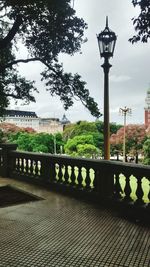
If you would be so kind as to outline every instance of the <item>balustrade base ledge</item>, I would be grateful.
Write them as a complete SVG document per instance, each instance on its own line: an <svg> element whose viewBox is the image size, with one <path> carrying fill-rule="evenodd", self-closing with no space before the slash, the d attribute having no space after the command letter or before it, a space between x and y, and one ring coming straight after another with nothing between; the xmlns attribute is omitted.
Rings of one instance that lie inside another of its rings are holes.
<svg viewBox="0 0 150 267"><path fill-rule="evenodd" d="M80 200L87 201L90 203L99 204L97 205L101 204L103 205L112 201L112 198L102 198L97 192L90 190L85 190L84 188L80 188L76 186L72 186L68 184L59 183L55 182L50 182L49 180L45 180L38 177L37 178L33 177L34 178L25 176L27 175L22 175L16 173L12 174L10 178L12 178L16 180L22 181L39 186L41 186L44 188L48 189L48 190L57 192L67 196L70 196Z"/></svg>
<svg viewBox="0 0 150 267"><path fill-rule="evenodd" d="M146 225L150 226L150 206L149 204L137 205L136 202L130 201L129 202L125 201L122 199L118 200L113 200L111 204L112 208L113 208L118 211L121 216L121 217L126 218L133 221L133 222L146 224Z"/></svg>

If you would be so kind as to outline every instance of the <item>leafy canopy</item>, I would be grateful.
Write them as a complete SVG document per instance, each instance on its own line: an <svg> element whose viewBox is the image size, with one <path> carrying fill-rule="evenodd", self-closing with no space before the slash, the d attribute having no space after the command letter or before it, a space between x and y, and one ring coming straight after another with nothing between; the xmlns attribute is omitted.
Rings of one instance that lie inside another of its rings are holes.
<svg viewBox="0 0 150 267"><path fill-rule="evenodd" d="M146 165L150 165L150 137L148 137L146 141L145 141L143 146L144 152L144 164Z"/></svg>
<svg viewBox="0 0 150 267"><path fill-rule="evenodd" d="M146 138L146 129L145 125L133 124L128 124L125 129L126 133L126 152L128 153L132 152L130 153L136 154L136 153L141 151L143 146L143 144ZM117 132L116 134L112 134L110 138L110 141L111 145L115 147L115 149L120 150L124 149L120 145L124 144L123 143L124 139L124 127L121 127Z"/></svg>
<svg viewBox="0 0 150 267"><path fill-rule="evenodd" d="M73 100L76 98L80 100L86 108L88 108L93 116L99 117L100 115L97 104L91 96L90 97L89 91L86 87L86 83L82 81L81 76L77 73L74 75L64 72L63 66L59 63L58 59L59 53L66 53L72 56L75 52L79 52L81 48L81 44L85 42L83 34L87 26L83 19L76 16L75 11L71 6L71 0L19 0L9 0L5 1L0 1L0 89L1 99L0 101L1 113L8 104L11 97L24 100L24 102L35 101L33 93L37 90L34 85L33 81L29 81L19 75L17 68L17 63L28 63L32 61L38 61L42 63L44 68L41 74L41 80L45 83L46 89L52 95L58 95L63 103L65 109L66 109L73 105ZM21 41L27 49L29 55L25 58L16 58L15 50L18 49Z"/></svg>
<svg viewBox="0 0 150 267"><path fill-rule="evenodd" d="M13 133L8 136L9 141L14 143L18 144L18 149L20 150L32 152L41 152L54 154L54 137L52 134L42 133L36 133L20 132L16 132L18 133ZM57 153L58 153L62 152L59 150L61 150L60 146L63 146L64 142L63 144L62 135L59 133L58 132L55 136L56 144L56 149Z"/></svg>
<svg viewBox="0 0 150 267"><path fill-rule="evenodd" d="M148 41L150 37L150 1L148 0L132 0L132 5L133 3L134 7L139 7L140 9L139 15L137 17L132 19L133 20L133 24L135 28L136 34L131 38L128 40L131 41L133 43L140 41L143 42L148 42Z"/></svg>
<svg viewBox="0 0 150 267"><path fill-rule="evenodd" d="M66 155L67 154L73 156L85 156L84 153L84 152L89 155L90 151L93 153L93 151L97 152L97 148L94 145L94 143L93 136L90 134L75 136L71 139L68 140L64 147Z"/></svg>

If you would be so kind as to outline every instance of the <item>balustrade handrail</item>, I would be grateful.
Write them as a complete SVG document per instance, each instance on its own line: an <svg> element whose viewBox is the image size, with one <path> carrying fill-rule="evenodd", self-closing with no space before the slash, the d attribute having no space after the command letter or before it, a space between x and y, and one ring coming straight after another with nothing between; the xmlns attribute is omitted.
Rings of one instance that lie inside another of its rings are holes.
<svg viewBox="0 0 150 267"><path fill-rule="evenodd" d="M94 159L90 159L79 157L72 157L65 155L55 155L47 153L28 152L22 151L17 151L15 150L10 152L11 155L28 156L30 155L31 157L36 158L48 158L52 159L56 161L57 160L61 161L61 160L65 161L76 162L81 162L85 164L89 164L90 163L95 166L98 164L99 165L103 165L110 166L114 168L119 168L117 167L124 168L128 168L132 170L134 169L137 170L143 169L141 170L149 174L150 177L150 166L140 164L132 163L128 163L120 162L112 160Z"/></svg>

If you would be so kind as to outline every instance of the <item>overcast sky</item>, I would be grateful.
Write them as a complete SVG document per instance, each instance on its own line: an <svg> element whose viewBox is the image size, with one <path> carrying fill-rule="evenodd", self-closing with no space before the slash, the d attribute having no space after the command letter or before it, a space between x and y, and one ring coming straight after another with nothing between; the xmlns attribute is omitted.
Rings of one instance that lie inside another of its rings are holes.
<svg viewBox="0 0 150 267"><path fill-rule="evenodd" d="M115 31L117 38L116 46L113 59L112 57L109 62L113 65L110 71L110 122L123 123L123 117L119 115L119 108L126 106L132 109L132 115L127 118L128 123L144 123L144 111L146 92L150 85L149 64L150 44L138 44L132 45L128 40L134 33L134 31L131 19L137 14L138 10L133 7L130 0L74 0L74 7L77 13L77 16L81 17L88 23L88 30L86 30L85 35L89 40L82 46L82 54L78 53L72 57L65 55L60 55L60 61L63 62L65 71L81 74L83 79L87 82L87 87L90 91L91 96L94 97L98 104L101 112L103 113L103 70L101 66L104 60L100 58L96 34L100 33L105 27L106 16L109 16L109 26L111 30ZM44 86L40 81L40 76L41 64L37 63L31 63L29 64L20 64L19 68L22 74L28 78L36 81L36 85L40 93L36 97L36 103L25 106L18 105L19 108L23 110L35 111L39 117L56 117L61 119L64 112L72 123L79 120L87 120L91 121L95 120L80 102L75 102L74 106L67 111L64 111L63 106L58 97L51 97L48 92L45 91ZM18 53L18 58L23 56L22 55L25 50L21 49L20 56ZM14 108L13 104L10 108Z"/></svg>

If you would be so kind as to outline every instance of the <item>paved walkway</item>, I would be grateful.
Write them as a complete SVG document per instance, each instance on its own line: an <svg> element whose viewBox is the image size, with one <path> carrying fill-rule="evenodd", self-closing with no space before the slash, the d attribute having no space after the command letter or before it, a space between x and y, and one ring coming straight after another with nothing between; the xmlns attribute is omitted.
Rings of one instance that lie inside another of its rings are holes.
<svg viewBox="0 0 150 267"><path fill-rule="evenodd" d="M43 198L44 200L37 201L4 208L0 208L0 266L5 267L80 267L134 267L138 266L145 267L149 267L149 258L148 251L150 243L148 227L141 226L137 224L120 218L113 212L103 209L98 209L89 204L64 196L46 190L39 187L7 179L0 178L0 185L12 184L24 190Z"/></svg>

